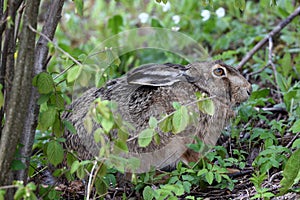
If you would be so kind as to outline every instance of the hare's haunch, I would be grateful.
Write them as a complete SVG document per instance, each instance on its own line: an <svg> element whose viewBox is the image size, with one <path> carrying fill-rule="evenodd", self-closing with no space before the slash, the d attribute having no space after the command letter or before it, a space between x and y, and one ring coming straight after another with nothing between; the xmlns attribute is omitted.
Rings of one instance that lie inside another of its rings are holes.
<svg viewBox="0 0 300 200"><path fill-rule="evenodd" d="M229 119L234 116L232 108L237 105L247 100L251 92L251 84L234 68L226 65L219 61L213 62L202 62L190 64L186 66L168 63L164 64L147 64L132 70L122 77L109 81L103 88L93 88L87 91L70 105L71 112L65 112L63 118L71 122L77 130L77 134L73 134L66 130L65 135L67 148L77 151L80 158L85 159L89 159L99 155L100 144L94 142L94 135L87 132L84 126L84 121L90 106L94 100L100 97L103 100L110 100L116 102L118 106L117 114L121 116L123 120L133 125L135 130L129 132L129 138L127 143L129 151L129 155L125 155L139 158L141 164L137 172L144 172L148 170L153 166L160 169L171 165L175 163L179 160L186 162L195 161L196 154L187 148L187 143L192 143L196 136L208 145L214 145L216 142L223 128L228 125ZM196 123L192 123L183 131L177 134L167 133L157 130L160 138L160 143L151 142L148 146L143 148L138 146L137 139L137 134L148 127L148 122L151 116L161 120L163 114L169 114L174 112L173 102L178 102L182 105L190 105L189 111L197 115ZM210 97L214 105L214 113L210 114L200 111L196 104L197 98L195 94L197 92ZM95 124L94 130L101 125ZM117 137L113 130L111 135ZM110 141L108 136L106 142Z"/></svg>

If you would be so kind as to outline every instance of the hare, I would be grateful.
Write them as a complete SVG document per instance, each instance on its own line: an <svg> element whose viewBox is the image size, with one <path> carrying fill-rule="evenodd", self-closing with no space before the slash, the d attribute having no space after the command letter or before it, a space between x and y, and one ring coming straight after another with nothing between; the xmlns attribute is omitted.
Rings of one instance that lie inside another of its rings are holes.
<svg viewBox="0 0 300 200"><path fill-rule="evenodd" d="M152 165L157 169L161 169L173 165L180 160L186 163L194 161L198 158L198 154L187 148L187 144L192 143L196 136L206 144L211 145L215 144L221 132L228 124L230 118L234 117L233 107L247 100L252 90L251 85L236 69L219 61L213 61L211 62L197 62L184 66L177 64L165 63L167 64L149 64L141 66L130 71L125 76L109 81L103 88L92 88L87 91L70 105L71 112L65 112L62 117L71 122L77 130L77 134L73 134L66 130L65 133L67 148L77 151L80 158L85 159L89 159L99 155L100 145L95 142L93 134L88 134L84 126L84 121L90 106L95 99L99 98L116 102L118 105L118 112L126 122L128 122L134 126L136 130L130 131L127 144L129 149L129 155L124 155L124 157L136 157L140 159L140 166L136 173L148 171ZM151 116L161 120L163 114L171 114L174 110L172 102L178 102L183 105L190 105L191 111L198 114L196 123L191 124L183 131L177 134L169 133L165 133L159 130L160 143L158 144L152 141L146 148L139 147L137 140L137 135L143 130L148 127L148 122ZM195 103L197 101L196 92L200 92L211 98L215 108L213 115L208 114L200 111ZM110 142L108 137L106 142ZM113 137L117 134L112 133Z"/></svg>

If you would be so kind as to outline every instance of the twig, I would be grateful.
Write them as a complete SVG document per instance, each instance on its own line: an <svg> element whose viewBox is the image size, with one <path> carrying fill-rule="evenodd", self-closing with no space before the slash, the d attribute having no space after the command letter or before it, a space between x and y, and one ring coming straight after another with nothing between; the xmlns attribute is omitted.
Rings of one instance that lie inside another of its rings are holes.
<svg viewBox="0 0 300 200"><path fill-rule="evenodd" d="M94 164L90 173L89 179L87 187L87 194L86 199L89 200L90 198L89 199L90 195L92 186L92 179L94 171L97 165L97 161L94 161ZM96 174L95 175L96 177Z"/></svg>
<svg viewBox="0 0 300 200"><path fill-rule="evenodd" d="M34 32L42 36L50 43L54 45L54 47L60 51L66 56L79 66L82 66L82 64L73 57L67 52L65 51L56 44L44 34L43 33L38 31L35 29L30 25L29 24L29 28Z"/></svg>
<svg viewBox="0 0 300 200"><path fill-rule="evenodd" d="M261 72L265 70L268 66L268 64L266 65L262 68L257 71L252 72L246 75L246 79L248 80L250 76L252 76Z"/></svg>
<svg viewBox="0 0 300 200"><path fill-rule="evenodd" d="M296 139L296 137L297 139L300 133L299 131L292 139L293 140L289 140L291 141L286 145L286 148L290 148L290 147Z"/></svg>
<svg viewBox="0 0 300 200"><path fill-rule="evenodd" d="M6 186L2 186L0 187L1 191L3 189L18 188L18 186L14 185L8 185Z"/></svg>
<svg viewBox="0 0 300 200"><path fill-rule="evenodd" d="M270 37L272 37L278 33L287 25L298 15L300 14L300 5L299 7L295 9L296 10L285 19L278 24L274 29L265 36L265 38L255 45L252 50L248 53L246 55L239 64L238 63L237 69L240 69L247 61L251 59L254 54L260 49L261 49L263 45L267 42Z"/></svg>
<svg viewBox="0 0 300 200"><path fill-rule="evenodd" d="M269 179L269 183L271 183L272 183L274 178L277 176L281 175L282 173L282 171L280 171L272 175ZM271 185L272 185L273 184L271 184Z"/></svg>
<svg viewBox="0 0 300 200"><path fill-rule="evenodd" d="M68 71L70 69L76 64L74 63L65 69L63 71L53 78L54 80L58 78Z"/></svg>
<svg viewBox="0 0 300 200"><path fill-rule="evenodd" d="M281 91L280 90L278 83L277 72L276 67L273 61L272 60L273 43L272 37L269 37L269 51L268 60L268 64L271 65L274 75L274 78L276 86L277 91ZM280 100L281 104L282 103L282 99L281 96L279 96Z"/></svg>

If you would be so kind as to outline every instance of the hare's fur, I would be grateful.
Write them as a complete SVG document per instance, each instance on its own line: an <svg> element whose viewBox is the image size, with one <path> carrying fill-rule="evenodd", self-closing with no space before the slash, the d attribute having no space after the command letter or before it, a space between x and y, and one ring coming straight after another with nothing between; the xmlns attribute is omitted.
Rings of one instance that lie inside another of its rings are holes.
<svg viewBox="0 0 300 200"><path fill-rule="evenodd" d="M247 100L251 91L251 84L235 69L218 61L213 62L207 62L195 63L184 66L169 63L165 64L153 64L142 66L129 72L123 77L109 81L103 88L93 88L87 91L70 105L71 112L66 112L63 117L71 122L77 130L77 134L73 134L68 131L65 132L66 142L67 147L77 151L80 158L84 159L91 158L99 154L100 145L95 143L93 134L88 134L84 127L83 122L91 104L98 98L114 101L118 104L118 109L117 113L127 122L131 124L135 127L135 131L130 131L130 136L127 143L131 157L132 156L140 158L141 164L140 169L136 172L143 172L149 170L151 166L158 168L163 168L175 163L180 159L185 162L195 161L195 153L187 149L186 145L193 142L195 136L201 139L206 144L214 146L223 128L228 125L229 119L234 116L232 108L238 104ZM160 144L153 142L148 146L144 148L139 147L137 139L129 140L134 137L147 127L149 119L152 116L158 119L162 119L162 114L168 114L174 111L172 103L177 101L183 105L190 104L189 110L198 114L197 123L191 124L185 130L178 134L166 133L157 130L160 137ZM197 101L195 94L196 91L203 93L212 98L215 107L215 111L213 115L201 112L193 102ZM218 75L215 69L220 70L224 74ZM111 135L116 136L113 130ZM106 138L108 143L110 138ZM95 125L95 128L100 125Z"/></svg>

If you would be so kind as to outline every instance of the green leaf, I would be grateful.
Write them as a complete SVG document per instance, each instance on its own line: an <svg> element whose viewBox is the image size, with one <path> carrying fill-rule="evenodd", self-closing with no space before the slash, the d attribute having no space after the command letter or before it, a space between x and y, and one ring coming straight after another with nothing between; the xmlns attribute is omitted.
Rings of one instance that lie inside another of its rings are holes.
<svg viewBox="0 0 300 200"><path fill-rule="evenodd" d="M47 155L49 162L55 166L56 166L63 161L64 153L62 145L56 141L51 141L48 143L47 150Z"/></svg>
<svg viewBox="0 0 300 200"><path fill-rule="evenodd" d="M279 87L279 89L283 92L287 92L289 90L290 86L290 85L287 79L284 77L279 73L277 73L276 76L277 83Z"/></svg>
<svg viewBox="0 0 300 200"><path fill-rule="evenodd" d="M94 139L96 143L99 143L103 138L102 139L103 135L103 129L102 128L98 128L94 133Z"/></svg>
<svg viewBox="0 0 300 200"><path fill-rule="evenodd" d="M190 182L186 181L183 182L183 187L185 192L190 193L190 191L192 184Z"/></svg>
<svg viewBox="0 0 300 200"><path fill-rule="evenodd" d="M151 21L151 27L163 28L164 27L161 22L162 21L154 18L152 18Z"/></svg>
<svg viewBox="0 0 300 200"><path fill-rule="evenodd" d="M210 99L206 100L197 102L198 107L201 112L211 115L211 116L214 115L215 111L215 109L213 101Z"/></svg>
<svg viewBox="0 0 300 200"><path fill-rule="evenodd" d="M210 184L211 185L213 181L213 176L214 178L213 172L209 171L209 172L205 174L205 178L209 185Z"/></svg>
<svg viewBox="0 0 300 200"><path fill-rule="evenodd" d="M14 170L19 170L26 169L26 165L20 160L14 159L11 164L11 169Z"/></svg>
<svg viewBox="0 0 300 200"><path fill-rule="evenodd" d="M285 167L283 171L283 178L280 183L282 187L280 188L280 192L279 196L285 194L295 183L296 185L295 180L298 180L299 183L300 175L300 149L297 149L290 157L287 162Z"/></svg>
<svg viewBox="0 0 300 200"><path fill-rule="evenodd" d="M300 132L300 119L298 119L293 125L290 129L290 131L292 131L294 133Z"/></svg>
<svg viewBox="0 0 300 200"><path fill-rule="evenodd" d="M87 133L91 133L93 129L93 122L91 117L87 115L85 118L83 123L85 128L87 132Z"/></svg>
<svg viewBox="0 0 300 200"><path fill-rule="evenodd" d="M83 16L84 5L84 1L82 0L74 0L76 10L75 8L75 12L77 13L81 16Z"/></svg>
<svg viewBox="0 0 300 200"><path fill-rule="evenodd" d="M37 102L38 105L42 105L42 104L47 102L49 100L50 96L50 94L41 94Z"/></svg>
<svg viewBox="0 0 300 200"><path fill-rule="evenodd" d="M51 126L54 124L57 114L57 110L53 107L48 107L48 109L47 110L40 113L39 118L39 128L42 130L46 130Z"/></svg>
<svg viewBox="0 0 300 200"><path fill-rule="evenodd" d="M255 100L261 98L265 98L269 95L270 91L270 89L264 88L266 89L262 89L260 90L254 91L251 93L250 100Z"/></svg>
<svg viewBox="0 0 300 200"><path fill-rule="evenodd" d="M77 133L75 128L72 123L66 120L63 120L64 127L73 134L76 134Z"/></svg>
<svg viewBox="0 0 300 200"><path fill-rule="evenodd" d="M186 107L185 106L181 106L173 115L172 120L173 130L175 134L178 133L182 132L187 127L189 119L188 111Z"/></svg>
<svg viewBox="0 0 300 200"><path fill-rule="evenodd" d="M79 161L77 159L72 153L68 152L67 153L66 158L67 166L70 166L68 167L72 166L75 161Z"/></svg>
<svg viewBox="0 0 300 200"><path fill-rule="evenodd" d="M110 132L114 125L114 121L113 121L112 117L108 119L106 118L102 118L101 124L105 132L108 133Z"/></svg>
<svg viewBox="0 0 300 200"><path fill-rule="evenodd" d="M122 25L123 27L123 19L121 15L116 15L114 16L108 20L108 28L111 29L111 30L113 34L118 34L121 30Z"/></svg>
<svg viewBox="0 0 300 200"><path fill-rule="evenodd" d="M83 69L79 77L78 76L78 80L81 86L86 87L88 87L91 79L92 74L90 73L92 72L85 71Z"/></svg>
<svg viewBox="0 0 300 200"><path fill-rule="evenodd" d="M5 197L4 199L6 191L1 189L0 192L0 200L5 200Z"/></svg>
<svg viewBox="0 0 300 200"><path fill-rule="evenodd" d="M281 68L281 73L282 73L284 77L288 77L288 76L291 72L292 70L291 57L290 53L285 53L284 57L278 62L281 64L280 70Z"/></svg>
<svg viewBox="0 0 300 200"><path fill-rule="evenodd" d="M114 145L120 149L124 152L128 152L128 147L126 141L118 140L117 139L114 143Z"/></svg>
<svg viewBox="0 0 300 200"><path fill-rule="evenodd" d="M59 94L54 94L50 96L50 103L54 105L60 110L64 110L65 106L64 104L65 102L63 97Z"/></svg>
<svg viewBox="0 0 300 200"><path fill-rule="evenodd" d="M52 126L52 132L54 133L55 137L59 138L62 137L62 136L64 132L64 128L63 124L61 120L58 116L57 114L54 122Z"/></svg>
<svg viewBox="0 0 300 200"><path fill-rule="evenodd" d="M239 8L242 12L245 8L246 4L245 0L235 0L235 7Z"/></svg>
<svg viewBox="0 0 300 200"><path fill-rule="evenodd" d="M98 178L97 178L95 182L95 186L97 194L103 196L103 194L107 193L108 187L108 186L102 179Z"/></svg>
<svg viewBox="0 0 300 200"><path fill-rule="evenodd" d="M78 160L77 160L73 162L71 167L70 172L72 175L75 171L76 173L76 170L79 168L80 164Z"/></svg>
<svg viewBox="0 0 300 200"><path fill-rule="evenodd" d="M76 171L76 174L79 179L83 179L85 176L86 175L85 170L83 165L80 165Z"/></svg>
<svg viewBox="0 0 300 200"><path fill-rule="evenodd" d="M173 104L172 104L175 109L176 110L180 109L181 105L179 102L173 102Z"/></svg>
<svg viewBox="0 0 300 200"><path fill-rule="evenodd" d="M139 134L138 139L138 143L140 147L145 147L149 145L152 140L154 132L154 130L152 129L146 129L144 130Z"/></svg>
<svg viewBox="0 0 300 200"><path fill-rule="evenodd" d="M25 187L19 187L17 191L16 191L14 195L14 199L17 200L22 199L25 195L26 197L26 192Z"/></svg>
<svg viewBox="0 0 300 200"><path fill-rule="evenodd" d="M154 197L154 192L156 191L152 191L154 190L149 186L146 186L143 191L143 196L144 200L152 200Z"/></svg>
<svg viewBox="0 0 300 200"><path fill-rule="evenodd" d="M208 171L207 169L203 169L199 171L198 170L197 176L200 176L209 172Z"/></svg>
<svg viewBox="0 0 300 200"><path fill-rule="evenodd" d="M155 143L159 145L160 143L160 135L156 133L155 133L153 138L154 138Z"/></svg>
<svg viewBox="0 0 300 200"><path fill-rule="evenodd" d="M300 138L299 138L295 140L292 145L292 148L300 148Z"/></svg>
<svg viewBox="0 0 300 200"><path fill-rule="evenodd" d="M77 65L73 66L68 72L67 77L67 81L70 83L76 80L79 76L82 70L82 67Z"/></svg>
<svg viewBox="0 0 300 200"><path fill-rule="evenodd" d="M36 87L38 88L38 92L41 94L46 94L51 93L54 89L54 83L53 79L51 75L45 72L41 72L43 73L38 74L36 80Z"/></svg>
<svg viewBox="0 0 300 200"><path fill-rule="evenodd" d="M172 131L172 118L173 117L169 116L160 123L160 127L161 131L165 132L169 132Z"/></svg>
<svg viewBox="0 0 300 200"><path fill-rule="evenodd" d="M157 127L157 123L158 123L156 118L151 116L149 120L149 126L151 129L155 129Z"/></svg>

